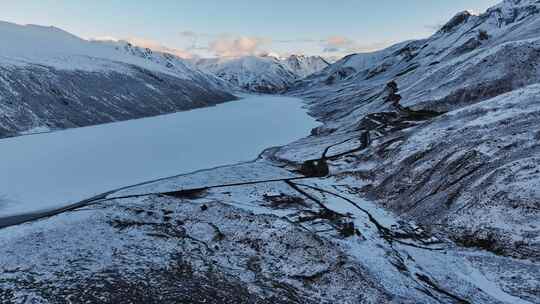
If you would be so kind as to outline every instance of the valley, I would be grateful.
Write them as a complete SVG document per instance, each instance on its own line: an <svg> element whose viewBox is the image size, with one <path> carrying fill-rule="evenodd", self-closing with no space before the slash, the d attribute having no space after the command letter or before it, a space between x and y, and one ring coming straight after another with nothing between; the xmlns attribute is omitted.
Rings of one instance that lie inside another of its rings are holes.
<svg viewBox="0 0 540 304"><path fill-rule="evenodd" d="M85 63L65 68L55 51L46 56L26 54L23 66L18 52L7 52L6 58L18 58L7 70L47 80L43 82L17 77L0 91L1 132L13 138L0 139L0 303L478 303L523 304L540 303L540 2L536 0L505 0L481 13L459 12L428 38L400 42L380 50L351 54L331 64L321 57L298 56L276 57L271 55L184 59L117 41L92 44L75 39L65 58ZM42 109L40 95L60 103L67 96L82 109L88 95L97 96L85 113L66 112L63 104L44 103L51 108ZM63 80L76 76L96 86L60 86L62 91L50 90L48 85L62 83L34 69L39 65ZM103 88L108 79L137 88L140 81L145 88L122 97L125 87ZM185 80L191 89L177 105L177 85ZM4 102L9 96L21 96L21 108ZM31 130L55 131L19 137ZM0 70L0 84L12 79ZM50 30L39 29L39 34L51 38ZM139 102L138 97L155 97ZM253 95L262 92L275 95Z"/></svg>

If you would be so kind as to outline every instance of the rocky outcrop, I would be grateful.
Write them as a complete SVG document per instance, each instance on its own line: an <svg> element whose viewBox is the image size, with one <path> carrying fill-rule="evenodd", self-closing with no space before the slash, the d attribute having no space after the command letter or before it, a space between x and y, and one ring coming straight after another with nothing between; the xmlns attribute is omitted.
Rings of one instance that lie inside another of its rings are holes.
<svg viewBox="0 0 540 304"><path fill-rule="evenodd" d="M469 11L464 11L457 14L448 22L444 25L443 25L439 31L439 33L448 33L454 30L461 25L465 23L469 20L469 18L473 16Z"/></svg>
<svg viewBox="0 0 540 304"><path fill-rule="evenodd" d="M104 206L103 210L76 223L62 222L55 226L24 232L24 239L16 244L2 238L4 244L1 265L4 270L0 279L0 302L11 303L29 300L44 303L128 302L133 303L281 303L331 303L340 302L377 303L389 301L390 297L381 286L368 276L364 267L353 260L335 244L299 227L286 219L272 215L258 215L223 203L213 202L201 204L173 196L149 196L138 203L128 200L116 200ZM29 272L16 267L21 263L35 258L48 260L37 265L28 264ZM91 241L82 241L82 235L101 235ZM14 249L28 253L20 256L7 253ZM37 241L46 234L46 242ZM73 214L66 214L59 217L69 218Z"/></svg>

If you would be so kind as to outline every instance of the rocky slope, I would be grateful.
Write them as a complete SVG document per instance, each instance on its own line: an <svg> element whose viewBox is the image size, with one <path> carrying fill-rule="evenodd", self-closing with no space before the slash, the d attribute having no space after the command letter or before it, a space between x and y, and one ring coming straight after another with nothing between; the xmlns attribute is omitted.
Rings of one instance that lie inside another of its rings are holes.
<svg viewBox="0 0 540 304"><path fill-rule="evenodd" d="M234 99L227 84L215 77L192 68L181 59L172 55L141 48L125 42L98 42L84 40L56 28L30 25L24 26L4 22L0 24L0 36L4 42L0 49L0 137L11 136L34 130L58 129L96 124L155 115L210 105Z"/></svg>
<svg viewBox="0 0 540 304"><path fill-rule="evenodd" d="M473 15L468 12L459 13L436 33L427 39L403 42L383 50L372 53L349 55L322 72L311 76L298 89L313 95L321 92L320 96L328 96L327 100L318 103L318 112L335 112L337 106L346 106L355 107L355 104L336 103L341 100L354 100L359 103L358 96L369 96L379 92L390 80L398 81L403 105L447 111L478 102L521 87L538 82L538 37L537 31L540 26L538 2L531 0L505 1L480 15ZM367 112L381 108L377 102L363 103Z"/></svg>
<svg viewBox="0 0 540 304"><path fill-rule="evenodd" d="M235 86L248 91L263 93L278 93L283 92L292 86L294 82L316 72L326 68L329 64L322 58L318 56L307 56L293 55L284 59L271 56L250 56L231 58L217 58L197 59L193 60L193 64L202 70L215 75L225 80Z"/></svg>
<svg viewBox="0 0 540 304"><path fill-rule="evenodd" d="M348 56L320 73L308 77L293 93L310 100L311 113L326 123L312 133L316 136L301 143L300 147L350 136L354 139L365 132L371 136L372 142L368 150L351 154L331 165L336 174L356 177L359 185L369 181L359 190L403 218L417 222L454 240L461 245L489 251L499 255L538 262L540 256L539 193L540 177L538 121L540 90L540 1L507 0L479 15L463 12L458 14L430 38L404 42L378 52ZM284 160L297 162L315 156L302 150L292 155L290 150L281 156Z"/></svg>

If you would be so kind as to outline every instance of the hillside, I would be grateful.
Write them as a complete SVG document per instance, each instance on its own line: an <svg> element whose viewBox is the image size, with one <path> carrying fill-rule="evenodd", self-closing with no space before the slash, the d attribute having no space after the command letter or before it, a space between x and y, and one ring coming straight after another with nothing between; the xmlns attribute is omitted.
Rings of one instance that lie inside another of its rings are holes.
<svg viewBox="0 0 540 304"><path fill-rule="evenodd" d="M358 186L358 191L404 219L415 222L464 246L489 251L499 255L537 261L540 256L540 230L538 224L540 194L536 189L540 187L538 134L540 66L540 1L506 0L479 15L463 12L458 14L430 38L404 42L376 52L350 55L304 81L290 93L309 100L311 113L326 124L313 131L313 136L285 148L280 156L283 160L297 162L317 155L316 147L344 138L370 135L370 145L368 149L331 162L331 169L337 176L350 176Z"/></svg>

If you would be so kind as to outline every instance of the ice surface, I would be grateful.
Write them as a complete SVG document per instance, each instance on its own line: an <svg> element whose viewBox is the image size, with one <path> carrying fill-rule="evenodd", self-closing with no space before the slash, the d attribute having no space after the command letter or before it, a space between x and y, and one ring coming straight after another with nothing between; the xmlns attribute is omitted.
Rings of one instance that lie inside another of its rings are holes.
<svg viewBox="0 0 540 304"><path fill-rule="evenodd" d="M214 107L149 118L43 134L13 138L0 141L1 156L0 161L0 217L62 206L117 188L155 179L206 168L254 159L264 148L285 144L308 134L318 124L307 115L299 99L286 97L252 96L243 99Z"/></svg>

